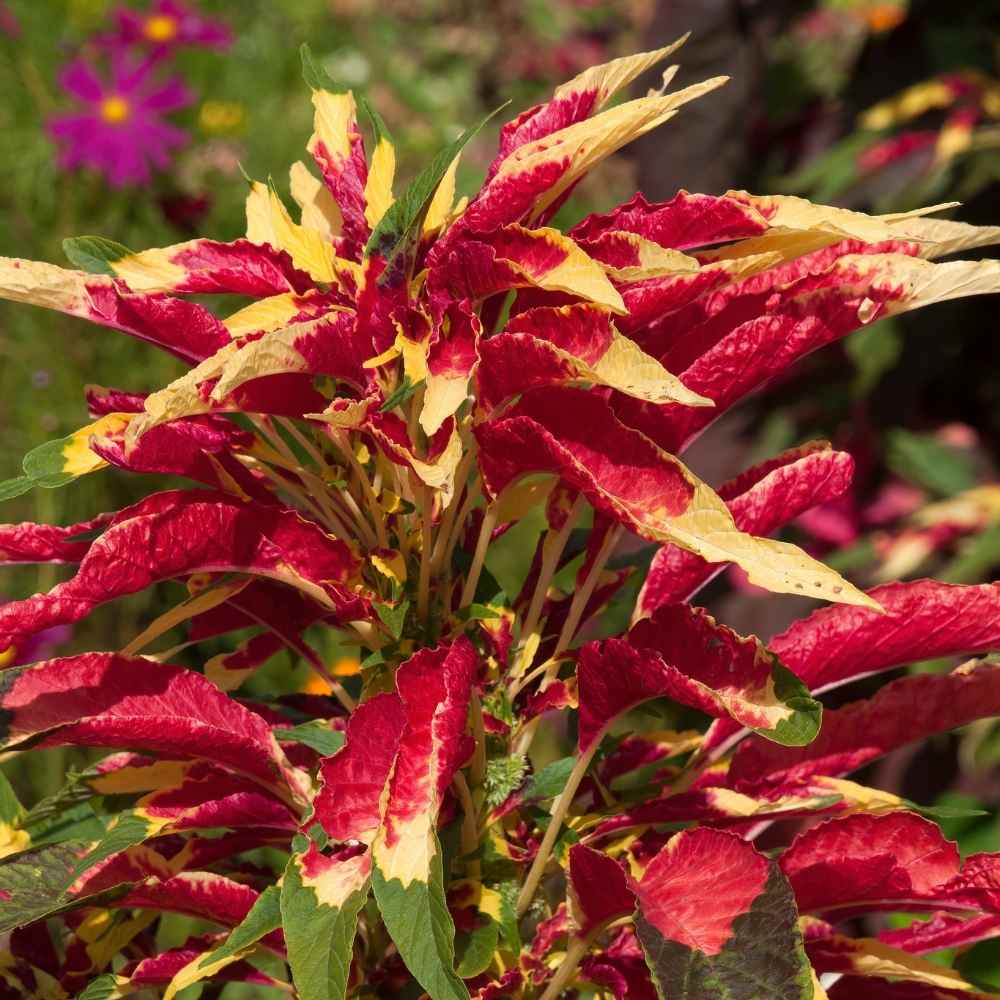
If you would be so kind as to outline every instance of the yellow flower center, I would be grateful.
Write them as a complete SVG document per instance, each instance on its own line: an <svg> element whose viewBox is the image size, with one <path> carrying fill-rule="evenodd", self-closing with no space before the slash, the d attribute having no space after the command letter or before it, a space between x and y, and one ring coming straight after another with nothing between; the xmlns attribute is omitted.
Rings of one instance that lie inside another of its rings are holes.
<svg viewBox="0 0 1000 1000"><path fill-rule="evenodd" d="M149 40L157 42L166 42L171 40L176 36L178 29L177 19L167 15L153 15L145 21L145 35Z"/></svg>
<svg viewBox="0 0 1000 1000"><path fill-rule="evenodd" d="M113 124L118 124L124 121L129 117L130 111L128 102L120 96L116 95L112 95L103 100L100 107L100 114L104 121Z"/></svg>

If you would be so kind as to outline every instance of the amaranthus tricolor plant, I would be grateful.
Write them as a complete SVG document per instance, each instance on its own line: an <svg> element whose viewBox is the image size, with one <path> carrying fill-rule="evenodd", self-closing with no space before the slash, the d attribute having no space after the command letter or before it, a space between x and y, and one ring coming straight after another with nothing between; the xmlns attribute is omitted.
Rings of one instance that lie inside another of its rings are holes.
<svg viewBox="0 0 1000 1000"><path fill-rule="evenodd" d="M106 603L168 579L186 582L188 596L118 651L92 652L6 669L1 678L2 748L15 754L57 745L116 749L71 778L64 793L26 809L4 793L0 920L8 955L0 964L8 996L111 998L151 989L169 998L200 980L256 982L310 1000L360 996L547 1000L572 995L634 999L975 997L961 975L922 956L1000 934L1000 853L960 857L920 808L847 776L897 746L1000 712L998 667L972 660L951 673L906 676L822 716L820 693L919 659L1000 649L1000 587L914 582L862 592L793 545L765 537L802 512L849 489L852 458L816 441L780 455L713 490L675 456L719 415L808 353L869 323L934 301L1000 289L1000 263L933 260L1000 239L1000 231L926 218L925 213L872 217L783 197L678 195L663 205L634 200L563 233L547 225L587 169L724 81L656 93L600 110L615 93L677 46L591 68L501 129L500 149L478 194L455 204L455 169L466 133L395 198L394 153L383 123L369 109L375 148L367 159L352 94L338 91L304 52L317 117L309 147L322 179L297 162L290 176L298 223L269 185L251 184L247 237L228 244L203 239L139 254L100 238L67 241L74 270L16 259L0 262L1 294L114 327L177 355L191 370L155 393L89 387L90 425L30 453L5 494L58 485L102 467L186 476L200 486L155 493L130 508L67 527L23 524L0 527L3 560L76 564L75 574L46 593L0 607L0 646L11 656L41 630L78 621ZM729 562L763 588L833 602L765 644L720 625L690 599ZM282 648L314 668L329 695L241 699L241 684ZM492 548L512 526L544 510L545 527L523 587L503 594L489 568ZM639 569L632 535L655 549L627 632L595 640L603 611ZM177 912L204 921L204 931L176 948L158 947L158 920ZM360 673L340 677L316 648L325 631L360 652ZM855 917L888 911L917 915L901 928L864 938ZM256 300L222 318L183 296L230 293ZM198 644L238 632L246 638L191 670ZM543 766L540 733L568 754Z"/></svg>

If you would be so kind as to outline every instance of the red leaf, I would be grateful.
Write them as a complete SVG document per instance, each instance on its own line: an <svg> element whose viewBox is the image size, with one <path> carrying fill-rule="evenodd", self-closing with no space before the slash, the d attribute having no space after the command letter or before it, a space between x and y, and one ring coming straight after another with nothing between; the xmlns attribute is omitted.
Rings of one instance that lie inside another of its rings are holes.
<svg viewBox="0 0 1000 1000"><path fill-rule="evenodd" d="M416 841L407 845L408 829L432 828L444 794L458 768L468 757L470 749L463 737L476 667L476 653L470 642L464 636L453 643L420 650L401 665L396 674L396 686L405 710L405 722L394 767L389 782L389 794L383 817L384 844L382 850L387 854L422 849ZM393 878L391 867L379 861L387 881Z"/></svg>
<svg viewBox="0 0 1000 1000"><path fill-rule="evenodd" d="M635 891L630 878L621 864L604 854L581 844L576 844L569 851L569 890L570 909L577 936L586 936L601 924L632 912L636 904Z"/></svg>
<svg viewBox="0 0 1000 1000"><path fill-rule="evenodd" d="M406 718L403 702L396 694L379 694L361 704L350 717L347 724L345 745L336 754L324 761L320 773L322 787L314 802L316 817L330 838L335 841L359 840L369 842L378 826L380 818L380 801L398 749Z"/></svg>
<svg viewBox="0 0 1000 1000"><path fill-rule="evenodd" d="M885 615L858 607L828 607L819 610L772 639L768 647L815 692L825 691L856 679L920 660L1000 649L1000 584L962 586L922 580L904 583L894 583L873 589L869 594L885 608Z"/></svg>
<svg viewBox="0 0 1000 1000"><path fill-rule="evenodd" d="M102 514L90 520L63 527L27 522L0 525L0 563L75 563L84 557L91 544L91 540L72 540L76 537L98 532L110 523L115 514Z"/></svg>
<svg viewBox="0 0 1000 1000"><path fill-rule="evenodd" d="M144 908L178 913L211 921L226 927L235 927L246 917L259 895L254 889L225 877L207 872L195 871L181 873L164 881L152 879L134 888L115 905L124 908ZM280 948L281 932L273 932L262 939L273 947Z"/></svg>
<svg viewBox="0 0 1000 1000"><path fill-rule="evenodd" d="M819 775L844 775L903 745L984 718L1000 715L1000 665L982 664L972 669L962 669L950 674L922 674L905 677L885 686L870 698L827 712L819 735L807 748L778 747L755 736L745 741L738 748L729 771L729 781L736 789L750 789L763 783L780 782Z"/></svg>
<svg viewBox="0 0 1000 1000"><path fill-rule="evenodd" d="M974 855L961 867L957 846L943 837L937 825L911 813L898 812L881 816L857 815L827 821L798 836L780 858L780 865L793 887L800 911L841 919L854 914L882 910L916 911L933 910L976 913L985 909L996 912L1000 899L997 878L1000 855Z"/></svg>
<svg viewBox="0 0 1000 1000"><path fill-rule="evenodd" d="M864 976L842 976L827 992L828 1000L994 1000L994 996L970 990L960 989L953 989L916 982L896 981Z"/></svg>
<svg viewBox="0 0 1000 1000"><path fill-rule="evenodd" d="M75 576L48 592L0 607L0 649L51 626L76 622L102 603L144 589L153 583L198 572L240 572L269 577L299 589L331 610L341 611L353 618L366 616L361 603L350 590L361 566L348 543L335 539L293 511L241 502L230 496L207 491L177 491L157 495L117 515L114 524L90 547Z"/></svg>
<svg viewBox="0 0 1000 1000"><path fill-rule="evenodd" d="M993 914L969 917L955 915L947 913L938 913L928 920L916 920L908 927L883 932L878 939L888 945L915 954L923 954L949 948L962 948L977 942L1000 936L1000 916Z"/></svg>
<svg viewBox="0 0 1000 1000"><path fill-rule="evenodd" d="M312 279L304 272L295 268L288 253L265 244L255 244L244 238L227 243L206 239L195 239L185 243L129 255L109 263L119 277L124 279L135 290L145 292L169 292L185 294L232 293L259 298L293 291L302 294L313 287Z"/></svg>
<svg viewBox="0 0 1000 1000"><path fill-rule="evenodd" d="M592 239L611 231L633 232L662 246L680 250L760 235L768 229L767 223L754 208L731 197L693 194L681 189L669 202L649 203L641 193L634 196L630 201L603 215L589 215L569 232L576 239Z"/></svg>
<svg viewBox="0 0 1000 1000"><path fill-rule="evenodd" d="M660 607L652 618L638 623L624 638L586 644L580 651L578 668L580 752L588 750L616 717L645 700L665 696L715 716L735 718L753 727L774 732L777 739L800 742L813 736L818 719L818 707L813 703L784 702L782 676L775 674L775 662L755 637L745 638L718 624L702 609L679 604ZM811 725L799 714L803 711L814 716ZM800 723L810 731L798 732Z"/></svg>
<svg viewBox="0 0 1000 1000"><path fill-rule="evenodd" d="M748 470L719 488L718 493L727 504L739 529L753 535L768 535L812 507L843 495L851 485L855 463L847 452L833 451L826 442L815 442L789 451ZM725 568L725 564L712 564L673 545L665 545L655 555L637 602L642 614L649 614L662 604L689 599L710 580Z"/></svg>
<svg viewBox="0 0 1000 1000"><path fill-rule="evenodd" d="M232 700L200 675L179 667L107 653L88 653L8 670L1 674L3 721L1 737L4 746L16 746L40 736L44 745L115 746L157 751L187 757L202 757L230 767L270 787L291 788L297 793L300 785L264 720Z"/></svg>
<svg viewBox="0 0 1000 1000"><path fill-rule="evenodd" d="M286 804L266 793L256 784L203 762L198 762L186 770L175 785L151 792L138 802L136 808L141 815L156 820L169 820L170 831L215 828L263 828L293 830L297 828L297 820Z"/></svg>
<svg viewBox="0 0 1000 1000"><path fill-rule="evenodd" d="M651 861L638 885L639 904L644 918L666 940L679 943L710 956L719 954L732 935L734 919L748 912L754 900L764 891L769 875L768 860L734 834L706 829L695 829L678 834Z"/></svg>

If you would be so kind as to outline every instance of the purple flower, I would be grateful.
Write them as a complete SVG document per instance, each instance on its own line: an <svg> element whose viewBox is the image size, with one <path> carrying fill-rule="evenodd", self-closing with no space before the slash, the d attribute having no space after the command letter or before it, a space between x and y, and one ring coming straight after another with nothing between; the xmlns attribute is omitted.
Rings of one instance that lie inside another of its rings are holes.
<svg viewBox="0 0 1000 1000"><path fill-rule="evenodd" d="M111 58L110 79L101 79L94 66L79 58L66 66L60 77L61 87L85 107L80 113L59 116L48 121L48 129L60 148L59 163L65 170L87 165L101 172L113 187L145 183L151 178L152 168L163 170L170 166L172 152L188 140L185 132L163 120L163 115L189 105L193 98L179 79L157 80L151 76L155 57L138 64L129 61L124 53L114 52Z"/></svg>
<svg viewBox="0 0 1000 1000"><path fill-rule="evenodd" d="M144 14L122 8L116 11L117 33L113 40L124 44L144 43L160 51L186 45L224 49L232 42L232 35L224 24L203 17L193 8L174 0L157 0Z"/></svg>

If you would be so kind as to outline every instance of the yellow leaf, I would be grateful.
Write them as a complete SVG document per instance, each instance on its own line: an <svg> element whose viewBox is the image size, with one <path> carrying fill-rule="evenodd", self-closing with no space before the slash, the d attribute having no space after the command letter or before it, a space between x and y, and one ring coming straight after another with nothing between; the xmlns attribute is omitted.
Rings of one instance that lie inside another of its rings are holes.
<svg viewBox="0 0 1000 1000"><path fill-rule="evenodd" d="M728 562L736 563L746 572L750 582L774 592L794 594L882 610L877 603L830 568L809 556L798 547L789 543L746 534L737 528L726 505L708 485L700 481L675 459L695 487L688 510L674 517L656 509L637 513L637 518L653 539L675 544L713 563Z"/></svg>
<svg viewBox="0 0 1000 1000"><path fill-rule="evenodd" d="M271 332L242 346L226 360L219 373L219 379L212 391L211 398L217 402L223 401L243 384L254 379L275 374L310 371L310 363L294 346L298 340L312 331L329 323L329 314L316 319L294 324ZM336 307L331 311L343 311Z"/></svg>
<svg viewBox="0 0 1000 1000"><path fill-rule="evenodd" d="M516 149L505 159L484 192L488 197L491 187L504 188L513 176L533 174L552 162L567 162L569 166L556 183L540 195L533 208L535 217L555 201L571 186L598 163L625 145L671 118L680 106L717 88L727 81L727 77L717 77L668 95L645 97L627 102Z"/></svg>
<svg viewBox="0 0 1000 1000"><path fill-rule="evenodd" d="M396 164L395 150L391 142L383 136L379 140L373 153L364 192L366 201L365 216L370 227L374 229L394 201L392 190Z"/></svg>
<svg viewBox="0 0 1000 1000"><path fill-rule="evenodd" d="M468 385L469 377L465 375L435 375L428 372L426 377L423 404L419 419L421 427L429 437L436 433L447 419L459 410L468 397Z"/></svg>
<svg viewBox="0 0 1000 1000"><path fill-rule="evenodd" d="M612 329L612 340L607 350L595 364L587 365L578 359L573 359L582 377L616 389L627 395L659 404L674 402L690 406L700 407L713 406L713 401L686 388L678 377L667 371L659 361L644 352L635 342ZM565 352L558 351L568 358L573 358Z"/></svg>
<svg viewBox="0 0 1000 1000"><path fill-rule="evenodd" d="M898 314L929 304L972 295L1000 292L1000 260L967 261L963 260L935 263L901 254L847 256L839 260L837 266L846 270L856 269L863 272L868 269L877 270L878 283L900 290L900 296L885 303L888 315Z"/></svg>
<svg viewBox="0 0 1000 1000"><path fill-rule="evenodd" d="M503 258L509 263L515 266L531 284L546 290L567 292L620 313L627 312L619 293L610 282L602 266L588 255L571 239L555 229L546 227L533 229L512 225L506 228L519 233L530 241L538 241L555 248L565 256L553 267L544 266L533 267L530 261L522 261L510 258Z"/></svg>
<svg viewBox="0 0 1000 1000"><path fill-rule="evenodd" d="M620 267L615 267L606 263L601 266L617 282L633 282L672 274L698 271L700 266L698 260L679 251L664 247L635 233L625 232L612 232L607 235L620 242L629 244L636 250L639 260L637 264Z"/></svg>
<svg viewBox="0 0 1000 1000"><path fill-rule="evenodd" d="M407 571L405 559L399 551L392 549L378 549L371 556L371 563L377 571L388 579L403 586L407 579Z"/></svg>
<svg viewBox="0 0 1000 1000"><path fill-rule="evenodd" d="M88 315L89 296L86 284L108 285L112 281L106 276L90 275L45 263L11 258L0 258L0 298L84 316Z"/></svg>
<svg viewBox="0 0 1000 1000"><path fill-rule="evenodd" d="M62 450L63 465L61 471L76 476L81 476L106 467L107 462L90 449L91 437L104 437L119 434L125 430L136 417L134 413L112 413L104 416L71 434Z"/></svg>
<svg viewBox="0 0 1000 1000"><path fill-rule="evenodd" d="M853 938L835 934L826 939L836 948L838 955L850 965L852 971L860 975L901 979L947 989L972 990L972 986L956 971L929 960L889 946L874 938Z"/></svg>
<svg viewBox="0 0 1000 1000"><path fill-rule="evenodd" d="M314 108L314 131L307 146L308 151L313 154L318 144L322 143L329 155L342 162L351 156L351 136L357 133L356 106L352 92L334 93L323 90L313 90L312 101Z"/></svg>
<svg viewBox="0 0 1000 1000"><path fill-rule="evenodd" d="M26 831L18 829L8 823L0 822L0 859L22 852L30 846L30 836Z"/></svg>
<svg viewBox="0 0 1000 1000"><path fill-rule="evenodd" d="M511 523L520 520L536 509L545 505L550 494L559 480L556 476L542 473L525 477L513 482L505 488L493 502L492 506L497 524Z"/></svg>
<svg viewBox="0 0 1000 1000"><path fill-rule="evenodd" d="M250 577L237 579L203 590L162 614L120 651L125 656L135 656L151 642L171 629L195 616L211 610L242 591L250 583Z"/></svg>
<svg viewBox="0 0 1000 1000"><path fill-rule="evenodd" d="M459 153L452 161L437 187L426 212L421 233L425 236L439 231L446 223L452 211L456 187L456 174L460 159Z"/></svg>
<svg viewBox="0 0 1000 1000"><path fill-rule="evenodd" d="M321 421L336 428L351 430L359 428L364 422L373 403L370 398L360 400L338 399L333 400L323 412L304 414L307 419Z"/></svg>
<svg viewBox="0 0 1000 1000"><path fill-rule="evenodd" d="M232 337L239 338L253 332L274 330L287 325L292 318L300 312L302 297L293 292L287 292L258 300L230 315L223 322Z"/></svg>
<svg viewBox="0 0 1000 1000"><path fill-rule="evenodd" d="M913 519L918 525L929 526L941 523L954 523L970 529L1000 518L1000 484L993 483L966 490L947 499L925 506L913 515Z"/></svg>
<svg viewBox="0 0 1000 1000"><path fill-rule="evenodd" d="M338 205L327 187L310 172L304 163L297 161L290 167L290 194L301 210L300 220L303 227L317 231L328 242L341 233L342 225L342 216Z"/></svg>
<svg viewBox="0 0 1000 1000"><path fill-rule="evenodd" d="M648 70L672 54L688 40L690 32L667 46L656 50L623 57L598 66L590 67L576 77L556 88L553 95L556 100L570 97L575 94L592 90L597 90L596 108L602 107L608 99Z"/></svg>

